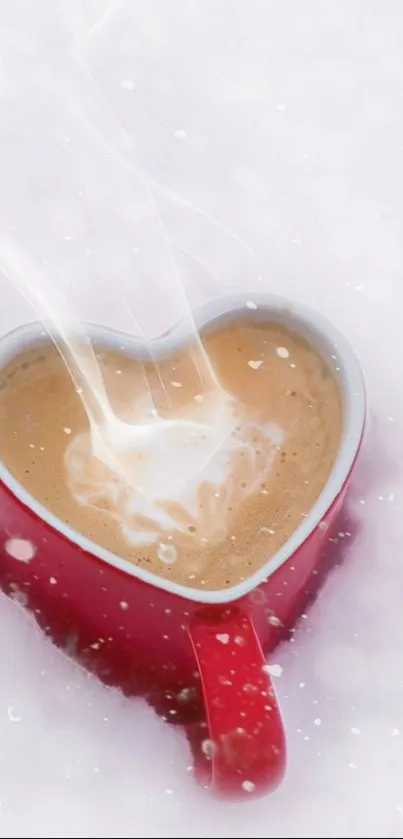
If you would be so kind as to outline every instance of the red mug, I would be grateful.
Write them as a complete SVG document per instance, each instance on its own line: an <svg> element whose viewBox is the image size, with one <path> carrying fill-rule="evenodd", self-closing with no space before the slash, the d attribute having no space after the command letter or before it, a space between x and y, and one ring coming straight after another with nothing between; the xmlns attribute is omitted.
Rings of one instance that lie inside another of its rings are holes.
<svg viewBox="0 0 403 839"><path fill-rule="evenodd" d="M23 602L54 641L108 683L120 686L127 694L144 694L168 719L185 725L194 754L196 775L213 792L243 799L271 791L280 781L285 771L286 753L284 729L266 661L281 636L292 627L318 584L328 532L339 513L361 444L365 419L365 393L360 367L349 345L330 323L306 307L266 294L253 294L253 309L245 295L235 295L214 301L195 312L197 328L241 317L281 322L306 338L318 349L339 382L343 407L343 427L339 449L331 474L312 510L282 547L262 567L243 582L222 591L195 590L170 582L115 556L67 526L30 496L0 463L0 586L11 596ZM3 368L21 350L40 345L47 339L41 324L35 323L17 329L0 341L0 364ZM88 329L95 344L124 347L127 354L142 358L145 350L137 339L93 325ZM187 337L182 323L156 341L156 351L163 355L182 345Z"/></svg>

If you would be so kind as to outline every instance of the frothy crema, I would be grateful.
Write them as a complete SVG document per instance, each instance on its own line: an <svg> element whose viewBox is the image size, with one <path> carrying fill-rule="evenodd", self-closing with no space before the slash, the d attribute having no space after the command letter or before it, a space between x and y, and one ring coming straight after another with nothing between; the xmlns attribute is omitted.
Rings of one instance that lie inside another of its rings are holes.
<svg viewBox="0 0 403 839"><path fill-rule="evenodd" d="M306 517L329 477L339 444L343 416L338 385L321 356L304 338L277 323L259 321L247 306L245 316L204 331L202 341L222 389L212 391L196 377L191 344L162 359L157 368L127 355L124 347L112 349L106 345L95 347L106 393L115 416L113 441L103 432L97 439L76 389L57 350L48 342L21 352L0 371L0 457L22 487L63 522L112 553L148 571L189 587L217 589L235 585L258 569L283 544ZM137 423L136 447L126 429L131 423ZM153 395L147 406L144 401L144 376Z"/></svg>
<svg viewBox="0 0 403 839"><path fill-rule="evenodd" d="M186 422L161 422L156 416L144 425L140 444L133 448L132 435L125 436L126 423L122 423L121 434L107 445L104 434L97 438L92 431L82 432L73 438L66 449L65 458L68 485L73 496L79 504L92 507L113 518L118 524L124 538L131 544L151 543L162 538L174 539L177 532L197 542L213 542L222 538L226 531L229 512L247 496L257 491L259 484L273 462L276 449L284 440L283 430L274 422L261 423L226 393L203 397L190 411L188 406Z"/></svg>

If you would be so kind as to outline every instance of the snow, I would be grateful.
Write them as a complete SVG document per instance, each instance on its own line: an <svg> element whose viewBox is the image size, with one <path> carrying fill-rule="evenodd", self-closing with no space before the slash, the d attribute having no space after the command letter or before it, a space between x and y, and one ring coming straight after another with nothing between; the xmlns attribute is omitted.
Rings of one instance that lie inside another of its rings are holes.
<svg viewBox="0 0 403 839"><path fill-rule="evenodd" d="M225 290L246 289L251 299L261 287L308 302L334 321L355 346L365 372L371 408L366 440L336 549L344 552L344 563L328 579L319 599L300 623L291 641L274 652L275 686L287 727L289 760L286 781L271 797L232 805L209 799L196 785L189 770L190 756L181 729L166 726L141 699L129 700L89 675L50 644L17 600L0 598L0 833L14 837L248 837L401 837L403 833L403 642L402 593L403 484L402 285L403 13L400 0L283 1L250 0L151 0L147 3L106 0L2 0L0 9L1 73L0 178L1 256L4 237L14 232L26 255L70 288L70 297L81 316L114 324L120 316L112 295L118 278L135 269L144 238L123 227L135 209L130 190L138 188L138 219L143 203L139 178L132 179L126 193L104 192L120 211L112 221L104 208L86 241L88 196L95 180L90 142L73 106L67 115L53 107L36 113L40 90L72 80L70 91L88 105L98 86L109 108L91 111L95 125L133 167L138 156L147 175L171 192L156 190L181 268L187 275L189 298L194 305ZM3 332L32 317L32 311L2 278L0 324ZM77 180L74 197L62 164L74 147ZM30 143L44 191L29 189ZM91 298L91 276L103 284L103 293ZM185 253L191 251L204 263L196 268ZM150 304L148 283L140 290ZM56 140L66 157L54 152ZM208 214L220 220L221 228L212 223ZM177 313L160 306L168 318Z"/></svg>

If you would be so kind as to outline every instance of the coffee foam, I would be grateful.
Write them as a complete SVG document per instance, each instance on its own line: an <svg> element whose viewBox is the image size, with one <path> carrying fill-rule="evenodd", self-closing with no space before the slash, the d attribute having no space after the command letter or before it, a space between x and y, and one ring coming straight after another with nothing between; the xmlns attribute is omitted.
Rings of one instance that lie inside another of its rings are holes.
<svg viewBox="0 0 403 839"><path fill-rule="evenodd" d="M191 357L192 344L162 359L158 369L128 355L123 345L116 349L103 345L95 348L108 396L122 431L113 442L119 457L108 464L100 447L95 458L90 423L75 388L57 351L49 343L23 351L0 371L0 453L5 465L27 491L62 521L108 551L171 581L197 588L220 589L236 584L262 566L281 546L309 512L329 476L340 439L341 405L337 383L316 351L305 340L276 323L239 319L206 330L201 338L226 394L225 401L199 384ZM167 458L165 434L172 416L178 421L208 428L207 439L194 438L195 448L174 437L179 467ZM143 434L142 445L131 450L123 431L128 423L142 424L144 417L153 429L154 438ZM145 404L141 380L146 374L154 400ZM169 405L163 398L161 380L169 390ZM264 362L256 368L247 363L251 360ZM195 466L200 470L197 479L190 472ZM163 415L164 426L157 421Z"/></svg>
<svg viewBox="0 0 403 839"><path fill-rule="evenodd" d="M227 394L224 399L214 394L198 403L184 421L162 421L157 417L142 427L134 447L132 435L125 435L128 423L121 423L121 434L115 438L113 445L105 445L105 436L87 432L76 435L66 448L65 463L69 488L77 503L102 511L116 521L125 540L130 544L151 543L164 536L181 533L195 541L212 542L224 536L229 512L234 505L256 491L263 475L267 473L278 446L283 442L284 433L276 423L259 423ZM204 504L199 503L202 490Z"/></svg>

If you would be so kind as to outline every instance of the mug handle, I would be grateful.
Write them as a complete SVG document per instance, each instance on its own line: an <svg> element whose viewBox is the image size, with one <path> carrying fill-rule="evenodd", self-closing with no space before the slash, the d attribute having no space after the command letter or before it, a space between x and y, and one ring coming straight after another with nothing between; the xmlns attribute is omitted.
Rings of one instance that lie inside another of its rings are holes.
<svg viewBox="0 0 403 839"><path fill-rule="evenodd" d="M239 798L263 795L276 787L284 775L286 758L285 736L282 721L272 685L265 664L265 658L251 618L239 609L231 609L219 614L198 613L189 623L188 632L199 669L207 722L188 725L187 734L194 753L196 778L215 794Z"/></svg>

